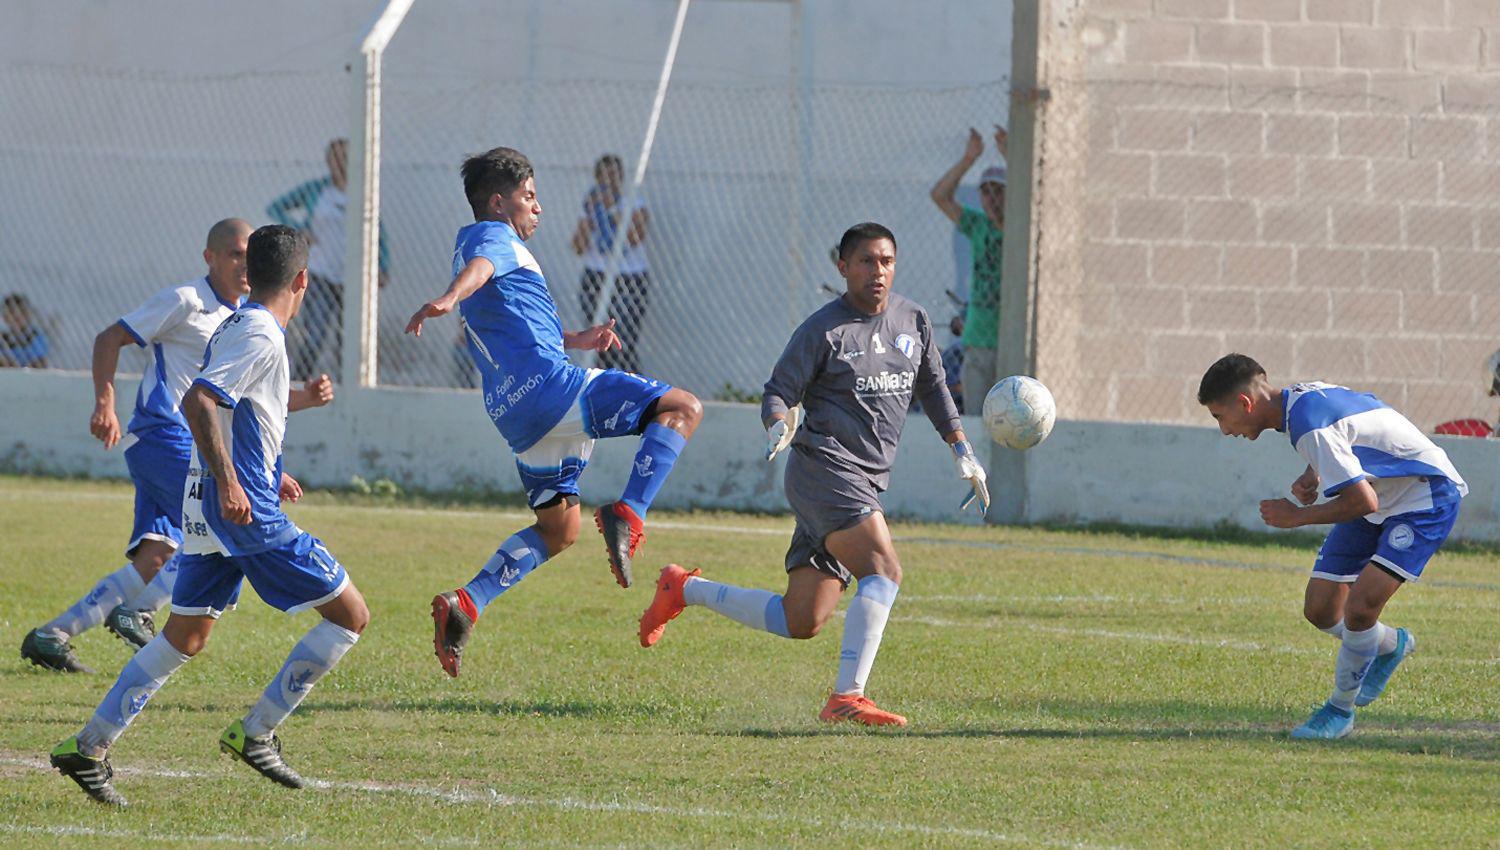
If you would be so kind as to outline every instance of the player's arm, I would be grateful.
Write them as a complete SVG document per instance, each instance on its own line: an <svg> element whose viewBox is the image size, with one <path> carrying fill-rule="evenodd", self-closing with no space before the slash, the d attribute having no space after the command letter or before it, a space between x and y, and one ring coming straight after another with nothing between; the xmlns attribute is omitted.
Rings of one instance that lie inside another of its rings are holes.
<svg viewBox="0 0 1500 850"><path fill-rule="evenodd" d="M956 224L962 212L962 208L955 199L956 190L963 176L979 158L983 151L983 140L976 129L970 128L965 150L960 159L941 176L930 192L931 199L948 218Z"/></svg>
<svg viewBox="0 0 1500 850"><path fill-rule="evenodd" d="M94 342L92 357L92 369L95 397L95 406L90 419L90 433L103 443L106 451L117 444L121 437L121 429L115 410L115 390L114 385L120 350L125 346L137 342L121 323L116 322L99 333Z"/></svg>
<svg viewBox="0 0 1500 850"><path fill-rule="evenodd" d="M793 412L802 402L807 389L822 371L831 348L824 334L810 330L805 324L796 330L773 368L772 373L763 388L761 411L762 424L767 430L766 456L768 461L789 445L800 417Z"/></svg>
<svg viewBox="0 0 1500 850"><path fill-rule="evenodd" d="M494 265L490 260L482 256L476 256L468 262L442 295L424 304L412 317L406 327L405 332L420 336L423 323L426 319L439 317L450 313L464 300L475 292L494 275Z"/></svg>
<svg viewBox="0 0 1500 850"><path fill-rule="evenodd" d="M1263 520L1270 526L1278 528L1294 528L1307 525L1336 524L1363 517L1380 509L1378 496L1368 480L1361 479L1346 486L1330 501L1308 506L1299 506L1287 499L1265 500L1260 505Z"/></svg>
<svg viewBox="0 0 1500 850"><path fill-rule="evenodd" d="M233 469L229 453L219 426L216 411L220 401L214 392L201 382L195 382L185 395L181 407L199 453L218 485L221 512L225 519L239 525L250 523L251 513L249 501Z"/></svg>
<svg viewBox="0 0 1500 850"><path fill-rule="evenodd" d="M623 346L613 329L617 321L611 317L606 323L578 331L563 331L563 349L593 350L602 352Z"/></svg>
<svg viewBox="0 0 1500 850"><path fill-rule="evenodd" d="M1008 161L1008 132L1003 126L996 124L994 127L994 132L993 137L996 148L1001 157Z"/></svg>
<svg viewBox="0 0 1500 850"><path fill-rule="evenodd" d="M958 412L946 383L946 377L930 319L924 311L918 314L919 331L922 338L922 356L919 363L914 389L925 413L937 431L953 450L958 477L970 485L971 491L960 504L960 512L977 500L982 513L987 513L990 502L986 471L964 433Z"/></svg>
<svg viewBox="0 0 1500 850"><path fill-rule="evenodd" d="M628 244L633 247L642 243L646 237L649 224L649 214L645 206L635 209L631 216L630 226L627 232Z"/></svg>
<svg viewBox="0 0 1500 850"><path fill-rule="evenodd" d="M581 256L588 248L592 233L593 225L588 216L584 215L579 218L571 239L571 246L575 254Z"/></svg>
<svg viewBox="0 0 1500 850"><path fill-rule="evenodd" d="M328 374L320 374L318 378L306 380L302 389L293 389L289 391L288 404L288 411L292 412L317 407L325 406L333 400L334 392L333 384Z"/></svg>
<svg viewBox="0 0 1500 850"><path fill-rule="evenodd" d="M1292 494L1301 505L1307 506L1316 502L1320 478L1313 466L1308 465L1305 470L1293 483L1289 489Z"/></svg>

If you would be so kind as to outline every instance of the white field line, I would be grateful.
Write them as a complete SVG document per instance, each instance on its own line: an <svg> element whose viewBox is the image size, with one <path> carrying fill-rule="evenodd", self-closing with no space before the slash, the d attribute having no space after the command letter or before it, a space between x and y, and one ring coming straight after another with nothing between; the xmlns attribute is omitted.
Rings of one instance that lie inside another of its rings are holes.
<svg viewBox="0 0 1500 850"><path fill-rule="evenodd" d="M1002 844L1064 848L1071 850L1124 850L1119 848L1070 841L1009 834L984 829L843 818L839 819L802 818L769 812L719 810L702 807L676 807L629 801L597 801L566 797L555 798L527 797L506 794L491 788L477 789L443 788L411 784L397 784L372 781L341 781L309 780L308 785L313 788L385 796L412 797L459 805L476 805L496 807L528 807L575 811L655 815L705 820L748 820L818 829L974 839ZM190 771L120 768L117 774L178 778L211 778L213 774ZM24 767L51 772L50 763L34 758L0 757L0 764ZM214 836L194 836L202 840L219 840ZM224 838L238 840L233 835Z"/></svg>
<svg viewBox="0 0 1500 850"><path fill-rule="evenodd" d="M1038 604L1086 604L1244 607L1263 609L1283 609L1294 613L1300 608L1301 600L1282 595L1216 596L1188 597L1145 594L1112 595L1104 594L1033 594L1011 595L969 594L916 594L902 593L899 598L903 603ZM1420 595L1402 596L1400 604L1401 609L1439 609L1445 611L1460 609L1491 611L1500 610L1500 599L1484 602L1459 602Z"/></svg>

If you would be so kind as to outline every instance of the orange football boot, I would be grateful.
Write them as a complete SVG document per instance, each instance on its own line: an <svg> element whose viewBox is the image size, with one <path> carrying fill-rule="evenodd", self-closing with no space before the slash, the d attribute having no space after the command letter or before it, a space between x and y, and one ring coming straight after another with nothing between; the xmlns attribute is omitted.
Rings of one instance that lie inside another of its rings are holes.
<svg viewBox="0 0 1500 850"><path fill-rule="evenodd" d="M884 726L889 725L903 727L907 725L907 720L904 716L880 709L868 698L861 694L835 694L830 695L828 702L820 713L819 719L826 722L856 721L869 726Z"/></svg>
<svg viewBox="0 0 1500 850"><path fill-rule="evenodd" d="M683 591L688 578L701 575L701 570L695 569L689 571L675 564L669 564L662 569L653 599L641 616L639 622L640 646L650 648L662 637L667 623L679 615L686 607Z"/></svg>

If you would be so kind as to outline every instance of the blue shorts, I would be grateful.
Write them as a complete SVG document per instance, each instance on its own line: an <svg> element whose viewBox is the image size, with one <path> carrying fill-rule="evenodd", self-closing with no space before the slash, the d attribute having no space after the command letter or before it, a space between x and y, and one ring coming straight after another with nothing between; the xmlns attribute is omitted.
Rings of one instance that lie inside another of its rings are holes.
<svg viewBox="0 0 1500 850"><path fill-rule="evenodd" d="M1368 563L1372 563L1404 581L1418 581L1426 565L1447 538L1458 516L1459 502L1454 502L1428 510L1394 515L1378 525L1361 518L1335 525L1325 540L1312 570L1312 577L1343 583L1353 582Z"/></svg>
<svg viewBox="0 0 1500 850"><path fill-rule="evenodd" d="M191 460L192 443L190 434L184 431L180 434L171 428L163 427L144 432L124 452L125 461L136 490L133 526L125 557L132 558L143 540L158 540L179 548L182 541L181 523L184 486Z"/></svg>
<svg viewBox="0 0 1500 850"><path fill-rule="evenodd" d="M177 581L173 589L171 610L175 614L217 617L237 604L243 579L247 578L261 599L271 606L288 613L295 613L322 605L338 597L350 583L344 568L317 538L303 532L292 541L279 547L250 555L228 556L221 554L186 554L179 556Z"/></svg>
<svg viewBox="0 0 1500 850"><path fill-rule="evenodd" d="M639 434L650 421L643 418L653 403L673 387L667 384L615 369L604 370L590 369L575 402L561 420L545 435L527 450L516 455L517 468L530 505L534 508L560 496L577 496L580 476L588 461L595 439Z"/></svg>

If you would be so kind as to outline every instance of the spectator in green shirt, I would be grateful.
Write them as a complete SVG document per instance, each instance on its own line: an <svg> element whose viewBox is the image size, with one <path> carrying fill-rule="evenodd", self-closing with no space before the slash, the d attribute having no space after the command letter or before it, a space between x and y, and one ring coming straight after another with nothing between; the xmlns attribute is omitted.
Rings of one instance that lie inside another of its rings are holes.
<svg viewBox="0 0 1500 850"><path fill-rule="evenodd" d="M990 166L981 173L980 186L981 210L962 206L955 201L955 192L961 179L984 152L983 139L976 129L971 128L964 155L940 178L931 191L931 199L970 241L972 260L968 304L962 338L964 345L962 392L976 406L996 381L996 351L998 338L1006 171L1003 166ZM1007 133L997 125L994 134L995 146L1003 159L1007 153Z"/></svg>

